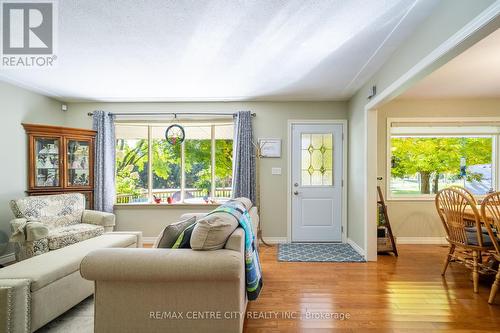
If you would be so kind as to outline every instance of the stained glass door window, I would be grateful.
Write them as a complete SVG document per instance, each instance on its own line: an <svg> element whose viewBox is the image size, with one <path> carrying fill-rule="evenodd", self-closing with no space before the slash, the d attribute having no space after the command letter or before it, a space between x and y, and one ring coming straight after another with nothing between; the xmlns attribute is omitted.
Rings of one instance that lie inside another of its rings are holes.
<svg viewBox="0 0 500 333"><path fill-rule="evenodd" d="M327 133L323 134L319 133L301 133L301 180L302 186L333 186L333 137L332 133Z"/></svg>

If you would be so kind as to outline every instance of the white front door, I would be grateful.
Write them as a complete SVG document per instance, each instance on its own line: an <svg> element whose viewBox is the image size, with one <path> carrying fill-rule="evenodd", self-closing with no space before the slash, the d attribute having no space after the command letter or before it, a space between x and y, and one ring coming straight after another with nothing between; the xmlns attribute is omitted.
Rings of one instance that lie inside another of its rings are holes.
<svg viewBox="0 0 500 333"><path fill-rule="evenodd" d="M342 242L342 206L343 142L343 124L293 124L292 129L292 175L291 179L292 201L292 233L291 238L293 242Z"/></svg>

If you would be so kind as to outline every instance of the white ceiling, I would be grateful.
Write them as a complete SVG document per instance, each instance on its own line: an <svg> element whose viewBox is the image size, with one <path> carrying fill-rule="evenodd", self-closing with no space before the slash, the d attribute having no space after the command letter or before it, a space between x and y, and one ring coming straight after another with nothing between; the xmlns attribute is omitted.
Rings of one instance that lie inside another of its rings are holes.
<svg viewBox="0 0 500 333"><path fill-rule="evenodd" d="M494 32L426 77L399 97L403 98L496 98L500 97L500 29Z"/></svg>
<svg viewBox="0 0 500 333"><path fill-rule="evenodd" d="M82 1L59 1L58 24L57 67L52 69L5 69L0 71L0 79L65 100L136 101L281 100L346 100L375 73L397 47L408 37L429 14L439 0L308 0L264 0L242 1L226 0L186 1L88 0Z"/></svg>

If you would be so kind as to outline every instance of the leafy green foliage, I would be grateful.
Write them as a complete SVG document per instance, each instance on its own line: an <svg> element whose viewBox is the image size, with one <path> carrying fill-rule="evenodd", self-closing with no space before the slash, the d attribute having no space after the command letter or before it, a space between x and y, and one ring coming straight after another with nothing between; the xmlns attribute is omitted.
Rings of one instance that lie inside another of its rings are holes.
<svg viewBox="0 0 500 333"><path fill-rule="evenodd" d="M141 178L141 173L144 173L147 160L147 140L130 140L118 139L116 146L116 189L117 193L121 194L140 195L140 188L144 188L146 183L145 184Z"/></svg>
<svg viewBox="0 0 500 333"><path fill-rule="evenodd" d="M147 189L148 175L148 149L147 140L128 140L118 139L116 154L116 189L118 194L139 195L142 189ZM152 143L152 159L153 189L168 189L181 187L181 145L172 146L165 140L154 139ZM185 165L186 187L192 187L203 190L208 196L211 186L211 140L186 140L184 144L185 154ZM233 140L216 140L215 149L215 170L216 186L227 187L231 185Z"/></svg>
<svg viewBox="0 0 500 333"><path fill-rule="evenodd" d="M482 164L490 164L492 160L492 138L435 137L433 138L419 137L399 138L396 137L391 139L392 151L392 159L391 176L399 178L413 176L420 173L421 187L421 193L430 193L430 181L432 175L434 179L433 193L437 192L437 180L441 174L445 174L460 177L460 161L462 157L466 159L467 166ZM468 170L466 176L467 180L481 180L481 175L470 173Z"/></svg>

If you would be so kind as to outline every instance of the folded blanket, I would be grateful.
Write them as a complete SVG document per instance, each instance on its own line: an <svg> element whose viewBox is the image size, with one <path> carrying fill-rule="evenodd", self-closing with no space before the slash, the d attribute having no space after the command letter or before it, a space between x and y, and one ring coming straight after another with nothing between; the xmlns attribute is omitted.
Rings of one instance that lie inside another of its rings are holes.
<svg viewBox="0 0 500 333"><path fill-rule="evenodd" d="M245 235L245 257L246 279L246 287L248 300L252 301L257 299L263 285L261 268L258 253L256 249L255 242L256 240L252 230L252 224L250 216L245 206L242 202L235 200L230 200L210 213L217 213L224 212L230 214L238 220L240 226L244 229Z"/></svg>

